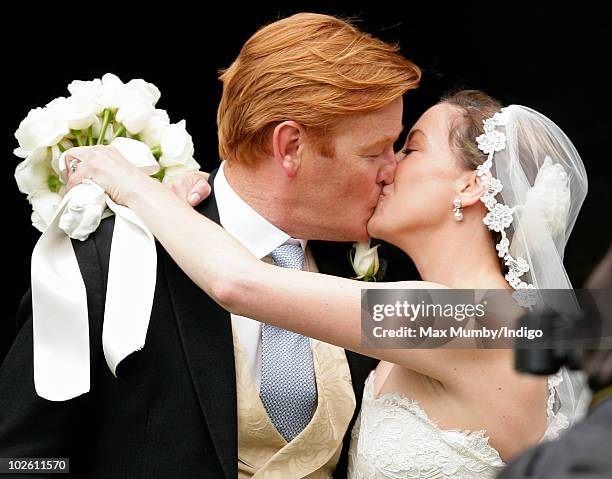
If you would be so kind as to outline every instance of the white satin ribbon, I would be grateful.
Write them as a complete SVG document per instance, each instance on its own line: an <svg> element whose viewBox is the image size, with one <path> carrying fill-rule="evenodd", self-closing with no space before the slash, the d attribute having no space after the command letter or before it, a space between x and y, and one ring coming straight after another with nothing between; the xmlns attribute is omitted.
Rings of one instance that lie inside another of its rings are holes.
<svg viewBox="0 0 612 479"><path fill-rule="evenodd" d="M89 326L86 291L70 238L85 240L98 226L107 206L116 215L110 254L102 338L104 355L108 366L115 377L118 364L130 354L144 347L156 282L156 252L154 236L131 210L112 201L101 187L89 180L71 189L62 200L50 224L35 246L31 261L35 390L40 397L54 401L64 401L88 392L90 388ZM150 175L160 169L147 146L135 140L118 137L112 144L129 161ZM60 158L60 168L65 170L64 153Z"/></svg>

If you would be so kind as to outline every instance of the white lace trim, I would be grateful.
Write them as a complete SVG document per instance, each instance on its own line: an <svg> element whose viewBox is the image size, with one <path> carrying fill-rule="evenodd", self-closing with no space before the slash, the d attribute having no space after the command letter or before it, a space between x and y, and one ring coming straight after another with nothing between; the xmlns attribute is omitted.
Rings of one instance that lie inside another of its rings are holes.
<svg viewBox="0 0 612 479"><path fill-rule="evenodd" d="M497 450L490 445L489 438L486 434L486 430L471 430L443 429L427 414L418 401L410 398L400 393L392 392L383 393L379 398L375 397L375 371L372 371L366 381L366 394L364 394L364 402L371 402L384 405L401 407L414 415L433 428L440 432L443 437L445 442L458 448L460 452L469 454L471 456L476 456L478 460L492 467L501 467L505 465Z"/></svg>
<svg viewBox="0 0 612 479"><path fill-rule="evenodd" d="M482 478L493 479L505 465L497 450L491 446L485 430L442 430L417 401L397 392L382 393L377 399L375 389L375 370L366 379L361 410L351 434L352 439L349 454L348 477L352 479L405 479L428 478L463 479ZM557 390L564 380L565 370L548 377L547 412L547 428L541 441L557 438L559 432L568 427L567 418L557 410L560 400Z"/></svg>
<svg viewBox="0 0 612 479"><path fill-rule="evenodd" d="M555 374L548 377L548 388L547 411L547 428L540 442L557 439L562 431L568 428L570 424L568 419L565 414L559 412L555 412L555 406L557 402L557 391L559 386L563 380L562 370L560 370Z"/></svg>
<svg viewBox="0 0 612 479"><path fill-rule="evenodd" d="M506 146L506 135L496 128L507 125L508 121L507 112L503 109L491 118L485 119L483 123L485 133L477 137L476 141L479 149L488 155L487 160L477 167L477 174L481 179L484 188L484 192L480 199L489 211L482 221L490 230L501 233L501 240L496 246L499 257L504 259L504 263L508 268L505 278L514 290L534 289L534 286L521 280L521 276L529 271L529 264L523 257L514 258L509 252L510 242L505 231L513 222L513 209L497 201L495 196L502 191L503 186L500 180L493 177L490 171L493 165L493 157L496 152L504 150ZM522 307L529 307L534 305L538 297L525 292L513 296Z"/></svg>

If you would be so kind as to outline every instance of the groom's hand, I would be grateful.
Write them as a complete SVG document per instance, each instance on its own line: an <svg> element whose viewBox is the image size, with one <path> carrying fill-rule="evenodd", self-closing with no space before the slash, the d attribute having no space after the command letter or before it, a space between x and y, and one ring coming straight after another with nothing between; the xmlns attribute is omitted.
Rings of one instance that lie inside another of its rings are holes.
<svg viewBox="0 0 612 479"><path fill-rule="evenodd" d="M211 188L208 182L209 174L201 171L196 171L177 176L166 182L166 183L174 193L194 207L206 198L211 193Z"/></svg>

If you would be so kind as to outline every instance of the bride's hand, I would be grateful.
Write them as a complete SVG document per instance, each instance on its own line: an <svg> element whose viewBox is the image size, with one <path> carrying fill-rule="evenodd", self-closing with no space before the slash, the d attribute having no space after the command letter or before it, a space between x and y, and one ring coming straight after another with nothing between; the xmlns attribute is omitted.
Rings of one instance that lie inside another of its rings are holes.
<svg viewBox="0 0 612 479"><path fill-rule="evenodd" d="M178 175L165 183L174 193L193 207L197 205L203 200L208 197L211 191L211 188L208 182L209 174L201 171L195 171Z"/></svg>
<svg viewBox="0 0 612 479"><path fill-rule="evenodd" d="M104 189L109 196L118 204L127 205L129 200L129 196L139 191L138 185L144 181L154 181L143 172L129 162L117 149L110 145L95 145L97 146L76 147L69 149L66 153L65 159L68 178L66 186L68 190L81 183L86 179L90 179Z"/></svg>
<svg viewBox="0 0 612 479"><path fill-rule="evenodd" d="M117 149L109 145L95 145L97 146L75 147L67 151L65 159L68 178L67 190L82 182L87 177L102 187L116 203L127 205L129 195L137 191L137 182L147 178L145 174L132 165ZM209 174L201 171L195 171L176 176L165 183L174 193L193 207L197 205L210 194L211 190L208 180ZM73 161L76 161L76 168L73 173L70 166Z"/></svg>

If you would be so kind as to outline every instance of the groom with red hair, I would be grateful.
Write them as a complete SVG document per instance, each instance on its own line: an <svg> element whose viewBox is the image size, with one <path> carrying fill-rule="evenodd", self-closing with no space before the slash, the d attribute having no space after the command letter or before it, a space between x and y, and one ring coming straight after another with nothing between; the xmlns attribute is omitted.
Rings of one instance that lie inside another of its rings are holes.
<svg viewBox="0 0 612 479"><path fill-rule="evenodd" d="M30 291L23 298L19 312L20 332L0 370L0 457L69 457L71 471L80 477L301 477L324 478L345 476L351 428L360 405L365 378L378 361L281 329L271 330L251 319L228 314L192 282L159 244L155 296L145 348L122 362L114 379L103 359L101 336L109 255L115 221L111 216L85 242L72 242L87 290L92 362L90 393L65 402L50 402L35 396L32 368L32 308ZM400 55L397 48L356 29L352 24L331 16L302 13L273 23L257 31L246 43L235 61L220 76L224 87L217 118L221 166L210 175L211 195L196 209L221 225L259 258L282 266L351 277L345 241L367 240L366 224L376 205L383 185L393 182L395 167L393 145L402 130L402 94L419 86L420 69ZM388 280L412 279L405 259L393 260L385 274Z"/></svg>

